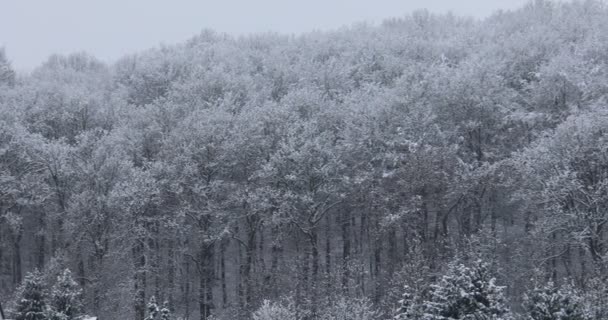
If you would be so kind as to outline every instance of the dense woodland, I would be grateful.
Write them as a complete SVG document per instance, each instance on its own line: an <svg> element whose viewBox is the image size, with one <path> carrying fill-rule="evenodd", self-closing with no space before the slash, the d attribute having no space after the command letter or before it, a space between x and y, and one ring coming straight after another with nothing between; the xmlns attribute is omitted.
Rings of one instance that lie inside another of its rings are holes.
<svg viewBox="0 0 608 320"><path fill-rule="evenodd" d="M600 1L556 2L537 0L514 12L499 12L483 20L419 11L375 25L357 25L330 32L314 32L301 35L261 34L237 37L206 30L182 44L154 48L106 65L89 54L55 55L30 73L16 73L10 65L10 47L0 53L0 300L9 315L23 309L23 293L57 298L57 288L81 288L81 312L107 319L154 319L164 301L164 319L475 319L608 319L608 7ZM436 311L453 296L465 297L458 285L474 278L504 310L485 317ZM561 305L552 317L535 315L534 309L540 302ZM569 303L581 315L563 313Z"/></svg>

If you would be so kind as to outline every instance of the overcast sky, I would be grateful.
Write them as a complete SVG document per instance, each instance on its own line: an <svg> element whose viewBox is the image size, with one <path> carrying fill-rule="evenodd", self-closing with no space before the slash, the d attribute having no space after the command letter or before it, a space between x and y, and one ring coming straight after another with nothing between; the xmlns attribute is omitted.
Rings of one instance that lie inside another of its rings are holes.
<svg viewBox="0 0 608 320"><path fill-rule="evenodd" d="M433 12L451 12L482 18L499 9L512 9L522 6L528 0L297 0L99 0L11 0L0 3L0 46L4 46L13 65L20 70L29 70L41 63L52 53L66 54L77 51L86 51L105 61L112 61L123 55L155 46L161 43L171 44L186 40L205 28L232 34L272 31L283 33L299 33L314 30L326 30L365 21L375 23L389 17L398 17L417 9L426 8Z"/></svg>

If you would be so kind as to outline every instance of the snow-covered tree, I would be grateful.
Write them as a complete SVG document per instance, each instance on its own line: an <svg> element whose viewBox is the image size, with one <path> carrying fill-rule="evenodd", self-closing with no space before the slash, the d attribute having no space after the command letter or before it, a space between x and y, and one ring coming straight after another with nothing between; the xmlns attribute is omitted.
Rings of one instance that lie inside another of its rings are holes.
<svg viewBox="0 0 608 320"><path fill-rule="evenodd" d="M24 279L21 285L17 290L15 314L15 320L46 320L45 307L46 309L44 288L42 279L42 275L38 270L27 274Z"/></svg>
<svg viewBox="0 0 608 320"><path fill-rule="evenodd" d="M148 320L155 320L157 319L157 315L160 313L160 309L157 303L156 298L155 296L152 296L149 301L148 305L147 306L147 315L145 319Z"/></svg>
<svg viewBox="0 0 608 320"><path fill-rule="evenodd" d="M423 319L427 320L478 319L492 319L497 320L509 319L510 313L505 303L502 287L496 285L487 264L479 260L470 267L457 263L451 263L447 272L437 284L433 285L429 297L423 304Z"/></svg>
<svg viewBox="0 0 608 320"><path fill-rule="evenodd" d="M525 319L532 320L586 320L591 318L586 315L581 297L573 287L569 286L557 287L553 282L549 282L543 285L536 284L534 288L525 294L524 301Z"/></svg>
<svg viewBox="0 0 608 320"><path fill-rule="evenodd" d="M50 320L69 320L74 319L79 316L82 310L82 291L77 283L75 282L69 269L65 269L57 278L57 282L51 287L49 306L50 307L49 314Z"/></svg>
<svg viewBox="0 0 608 320"><path fill-rule="evenodd" d="M170 310L168 301L165 301L162 308L160 310L160 319L163 320L169 320L171 317L171 310Z"/></svg>
<svg viewBox="0 0 608 320"><path fill-rule="evenodd" d="M291 304L285 305L267 300L264 300L260 308L252 314L253 320L296 320L296 312L294 306Z"/></svg>
<svg viewBox="0 0 608 320"><path fill-rule="evenodd" d="M335 301L328 307L322 310L318 318L320 320L369 320L380 319L380 313L374 309L371 301L365 298L361 299L342 297L339 300Z"/></svg>
<svg viewBox="0 0 608 320"><path fill-rule="evenodd" d="M422 318L422 306L420 302L420 298L409 286L405 286L402 298L399 302L399 306L396 311L395 320L404 320Z"/></svg>

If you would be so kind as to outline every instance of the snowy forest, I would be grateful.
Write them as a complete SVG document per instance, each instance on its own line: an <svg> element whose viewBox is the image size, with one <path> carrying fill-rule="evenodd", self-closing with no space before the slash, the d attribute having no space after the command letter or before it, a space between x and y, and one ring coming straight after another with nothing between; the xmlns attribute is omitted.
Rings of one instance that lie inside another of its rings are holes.
<svg viewBox="0 0 608 320"><path fill-rule="evenodd" d="M483 20L422 10L377 24L357 24L336 30L293 35L269 33L235 37L206 29L182 44L160 46L105 63L89 54L54 55L30 72L16 72L11 64L10 47L0 50L0 303L7 318L21 320L68 320L90 315L102 320L246 320L411 320L514 320L608 320L608 5L599 0L561 2L534 0L518 10L497 12Z"/></svg>

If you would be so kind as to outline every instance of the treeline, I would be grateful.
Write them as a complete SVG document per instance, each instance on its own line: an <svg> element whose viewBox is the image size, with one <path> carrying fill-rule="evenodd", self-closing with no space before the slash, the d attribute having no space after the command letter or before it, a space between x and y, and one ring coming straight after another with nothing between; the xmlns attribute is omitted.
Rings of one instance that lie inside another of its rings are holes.
<svg viewBox="0 0 608 320"><path fill-rule="evenodd" d="M84 310L103 319L144 319L150 296L167 303L173 315L187 319L250 319L253 312L291 304L300 319L319 319L322 312L358 301L373 308L380 319L394 316L406 286L423 295L449 271L455 258L467 266L481 258L504 291L505 303L515 313L522 311L523 293L531 289L533 277L543 285L572 286L583 295L591 293L605 307L608 257L608 33L608 8L600 1L560 3L535 1L516 11L498 13L482 21L421 11L375 26L359 25L337 31L291 36L260 34L237 38L207 30L183 44L151 49L107 65L86 54L53 57L29 74L15 74L5 54L0 54L0 299L12 301L27 272L69 268L83 293Z"/></svg>

